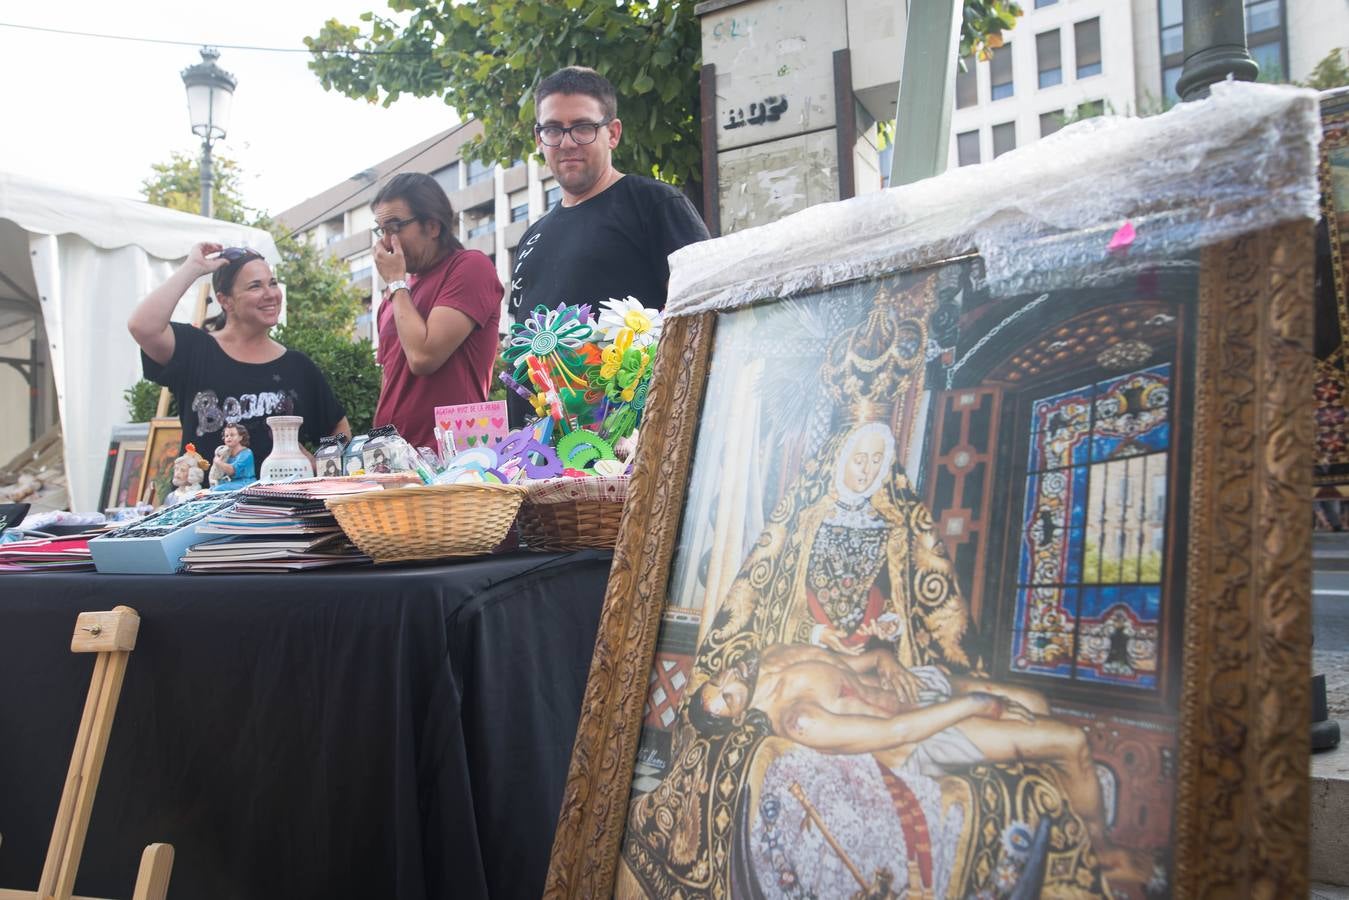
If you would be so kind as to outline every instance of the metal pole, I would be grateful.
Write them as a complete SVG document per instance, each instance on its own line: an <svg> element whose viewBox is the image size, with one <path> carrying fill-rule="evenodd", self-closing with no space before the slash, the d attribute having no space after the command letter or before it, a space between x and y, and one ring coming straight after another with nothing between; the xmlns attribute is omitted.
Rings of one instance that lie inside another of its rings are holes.
<svg viewBox="0 0 1349 900"><path fill-rule="evenodd" d="M1184 67L1177 84L1177 92L1184 102L1208 97L1210 86L1231 76L1237 80L1254 81L1259 73L1259 66L1250 55L1246 43L1244 8L1243 0L1183 0Z"/></svg>
<svg viewBox="0 0 1349 900"><path fill-rule="evenodd" d="M934 176L945 170L949 155L951 114L954 97L954 67L964 0L913 0L909 5L903 64L897 104L890 186L894 187Z"/></svg>
<svg viewBox="0 0 1349 900"><path fill-rule="evenodd" d="M200 207L201 215L209 218L213 216L212 205L212 189L213 181L212 168L211 145L209 136L203 141L202 150L202 156L200 168L201 200Z"/></svg>

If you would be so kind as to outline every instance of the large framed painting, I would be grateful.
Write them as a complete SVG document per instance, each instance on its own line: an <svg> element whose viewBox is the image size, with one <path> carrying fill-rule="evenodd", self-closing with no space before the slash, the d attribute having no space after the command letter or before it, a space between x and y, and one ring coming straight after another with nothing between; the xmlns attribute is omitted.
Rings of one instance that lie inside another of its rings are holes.
<svg viewBox="0 0 1349 900"><path fill-rule="evenodd" d="M1045 231L1064 267L1006 279L987 240L920 241L901 265L856 250L903 235L866 234L869 210L981 193L977 173L956 173L950 190L857 202L680 252L673 257L672 298L555 841L547 891L553 897L887 898L1181 897L1218 892L1305 896L1309 698L1312 217L1308 210L1223 240L1177 241L1169 255L1109 256L1104 246L1161 224L1154 201L1129 226ZM752 241L820 266L784 276L749 258ZM689 266L710 304L682 304ZM1309 134L1298 137L1306 162L1289 175L1313 183Z"/></svg>
<svg viewBox="0 0 1349 900"><path fill-rule="evenodd" d="M1349 346L1345 346L1349 336L1349 88L1323 95L1321 110L1324 131L1320 152L1320 179L1322 218L1318 225L1315 309L1316 382L1315 387L1316 442L1315 475L1318 496L1324 499L1349 498Z"/></svg>
<svg viewBox="0 0 1349 900"><path fill-rule="evenodd" d="M161 505L173 489L172 476L174 460L181 454L182 432L180 420L174 417L162 417L151 419L141 476L136 495L140 502L146 502L156 506Z"/></svg>

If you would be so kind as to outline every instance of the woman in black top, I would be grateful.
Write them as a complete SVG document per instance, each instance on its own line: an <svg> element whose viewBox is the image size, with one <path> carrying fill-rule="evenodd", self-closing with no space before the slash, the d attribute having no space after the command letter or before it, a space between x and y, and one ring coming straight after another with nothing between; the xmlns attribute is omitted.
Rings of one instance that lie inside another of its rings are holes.
<svg viewBox="0 0 1349 900"><path fill-rule="evenodd" d="M194 246L182 266L139 304L128 321L128 329L140 347L145 377L169 388L177 398L184 442L194 442L199 453L209 459L221 441L225 424L243 423L253 435L252 447L259 465L271 452L272 440L264 419L272 415L302 415L301 438L311 443L331 434L351 431L344 411L324 376L308 357L273 340L268 333L278 322L283 297L269 265L257 251L203 242ZM179 300L199 277L209 273L222 311L209 331L169 320Z"/></svg>

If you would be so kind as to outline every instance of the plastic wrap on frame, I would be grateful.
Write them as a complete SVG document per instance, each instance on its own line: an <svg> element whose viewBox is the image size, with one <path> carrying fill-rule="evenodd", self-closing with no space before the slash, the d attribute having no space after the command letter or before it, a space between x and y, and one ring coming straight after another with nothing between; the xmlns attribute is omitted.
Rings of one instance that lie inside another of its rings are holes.
<svg viewBox="0 0 1349 900"><path fill-rule="evenodd" d="M1248 83L1215 84L1210 100L1181 104L1154 118L1091 118L983 165L962 167L931 179L845 201L815 206L773 223L682 248L672 255L667 316L738 307L974 252L983 256L988 291L997 296L1089 285L1117 279L1130 271L1161 265L1207 245L1281 223L1318 217L1317 153L1320 131L1317 94L1312 90ZM1133 228L1132 242L1112 250L1109 243L1127 222Z"/></svg>

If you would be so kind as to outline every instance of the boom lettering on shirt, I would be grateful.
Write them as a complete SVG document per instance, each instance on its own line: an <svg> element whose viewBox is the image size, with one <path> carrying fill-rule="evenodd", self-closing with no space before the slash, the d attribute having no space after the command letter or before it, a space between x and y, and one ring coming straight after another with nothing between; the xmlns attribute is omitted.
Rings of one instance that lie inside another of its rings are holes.
<svg viewBox="0 0 1349 900"><path fill-rule="evenodd" d="M273 391L245 394L235 397L226 397L222 404L215 391L206 390L197 393L193 399L191 407L198 417L196 432L198 437L220 431L225 425L272 415L286 415L293 414L298 399L295 390Z"/></svg>

